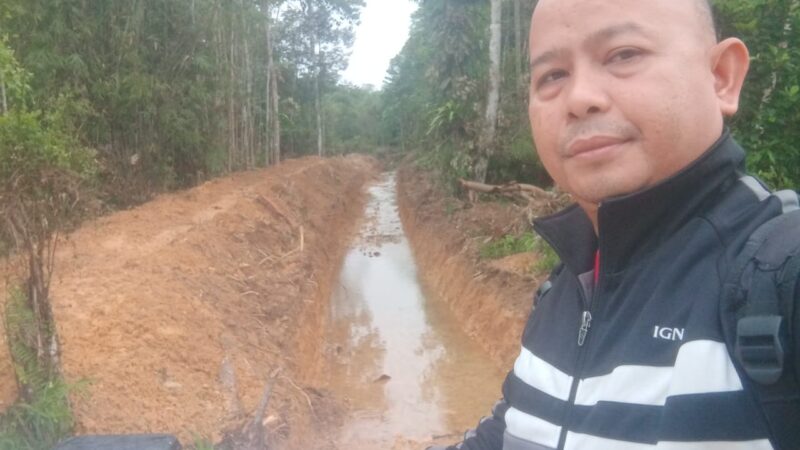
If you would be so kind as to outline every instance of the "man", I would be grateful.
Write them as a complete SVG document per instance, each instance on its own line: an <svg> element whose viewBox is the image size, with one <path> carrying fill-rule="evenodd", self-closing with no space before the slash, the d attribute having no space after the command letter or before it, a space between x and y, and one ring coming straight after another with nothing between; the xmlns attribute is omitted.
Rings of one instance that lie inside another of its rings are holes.
<svg viewBox="0 0 800 450"><path fill-rule="evenodd" d="M727 348L719 315L725 277L745 242L760 225L798 205L796 193L769 194L754 178L743 175L744 153L724 128L723 117L735 114L749 63L748 48L736 38L717 41L711 9L705 0L540 0L533 16L530 37L531 78L529 115L539 157L557 184L575 198L577 205L536 222L535 228L558 252L563 263L538 293L535 309L524 330L521 353L503 385L503 401L456 448L480 450L613 449L775 449L775 436L756 396L751 395ZM791 442L787 448L800 448L800 442Z"/></svg>

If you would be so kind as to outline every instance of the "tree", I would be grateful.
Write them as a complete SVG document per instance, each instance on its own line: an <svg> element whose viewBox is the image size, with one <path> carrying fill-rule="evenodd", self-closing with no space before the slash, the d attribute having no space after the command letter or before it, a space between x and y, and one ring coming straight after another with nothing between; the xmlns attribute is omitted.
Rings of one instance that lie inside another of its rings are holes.
<svg viewBox="0 0 800 450"><path fill-rule="evenodd" d="M415 13L408 41L399 55L393 60L382 96L384 104L384 136L388 143L424 153L424 158L440 169L453 187L457 178L485 176L487 180L507 181L511 179L536 183L547 183L548 179L535 154L526 113L527 91L527 40L529 20L535 1L527 0L501 2L508 9L494 13L499 22L500 50L487 31L491 26L492 12L490 2L466 0L425 0ZM497 52L499 67L496 119L491 119L493 109L491 70L497 74L498 66L492 67L489 56L492 45ZM490 140L492 122L495 126L493 145Z"/></svg>
<svg viewBox="0 0 800 450"><path fill-rule="evenodd" d="M315 133L315 147L319 155L325 154L323 111L325 94L329 85L335 84L337 73L344 69L346 62L346 51L353 43L353 28L357 24L363 0L299 0L288 5L282 16L286 24L286 36L287 53L291 54L294 64L295 73L293 78L310 81L313 100L313 118Z"/></svg>
<svg viewBox="0 0 800 450"><path fill-rule="evenodd" d="M29 111L24 98L30 95L29 73L20 66L11 50L0 39L0 76L6 84L3 112L0 119L0 240L4 243L12 242L28 268L19 293L13 296L7 311L6 329L21 395L26 402L34 402L50 382L60 378L60 348L55 326L49 293L56 249L61 231L74 223L85 198L81 191L81 183L92 178L95 169L93 153L80 145L63 121L63 111L54 111L49 115ZM15 315L25 319L10 320Z"/></svg>
<svg viewBox="0 0 800 450"><path fill-rule="evenodd" d="M265 160L267 163L278 164L281 158L280 151L280 97L278 89L278 84L279 72L276 66L274 57L272 29L271 23L272 19L271 8L269 2L265 1L263 5L264 16L265 40L265 45L267 53L266 81L265 92L266 101L265 114Z"/></svg>
<svg viewBox="0 0 800 450"><path fill-rule="evenodd" d="M489 84L486 107L485 122L479 144L479 152L475 166L475 178L481 183L485 181L488 168L489 160L495 151L498 108L500 92L500 82L501 78L500 65L502 22L502 0L491 0L491 11L489 57L490 61L489 74Z"/></svg>

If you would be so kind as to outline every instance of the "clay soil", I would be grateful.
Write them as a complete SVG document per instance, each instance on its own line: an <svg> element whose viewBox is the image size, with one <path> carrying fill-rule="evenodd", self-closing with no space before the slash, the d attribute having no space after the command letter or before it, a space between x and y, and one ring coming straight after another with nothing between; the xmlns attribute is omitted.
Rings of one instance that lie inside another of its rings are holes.
<svg viewBox="0 0 800 450"><path fill-rule="evenodd" d="M399 172L398 181L400 213L411 244L423 283L435 298L445 301L466 332L479 343L501 369L509 370L519 352L520 340L525 321L531 310L533 293L543 278L543 274L536 274L533 268L538 257L533 253L523 253L496 260L484 260L479 257L480 245L510 233L518 233L528 226L523 209L509 202L480 201L473 204L449 194L434 182L431 174L412 166L405 166Z"/></svg>
<svg viewBox="0 0 800 450"><path fill-rule="evenodd" d="M378 170L373 159L352 156L332 159L304 158L265 170L242 173L209 182L188 191L162 196L138 208L120 212L86 225L66 239L58 253L51 295L63 353L63 370L68 382L86 381L88 385L71 396L78 434L164 432L177 434L186 446L199 437L218 443L227 431L239 428L257 406L270 374L280 368L265 421L276 448L330 448L323 434L327 427L337 427L338 407L330 395L315 385L323 366L319 350L331 288L365 202L363 186ZM13 384L7 354L0 354L0 380L4 402L13 397Z"/></svg>
<svg viewBox="0 0 800 450"><path fill-rule="evenodd" d="M147 204L88 223L67 238L59 250L51 293L63 354L63 371L69 383L87 382L71 396L78 434L163 432L176 434L189 447L199 438L218 443L249 420L261 397L269 376L279 369L265 421L273 449L337 449L332 439L348 413L347 401L326 390L325 329L329 314L329 300L345 254L364 211L366 185L379 171L374 159L354 156L332 159L304 158L265 170L242 173L209 182L185 192L164 195ZM478 248L489 240L527 227L522 210L510 203L486 202L471 204L446 194L425 172L406 166L398 174L398 207L426 290L435 301L444 301L466 331L501 369L509 369L517 354L523 325L530 311L532 294L542 277L533 273L535 254L521 254L498 260L481 260ZM14 380L5 342L0 342L0 412L16 397ZM393 449L420 449L434 441L417 442L398 435ZM435 442L452 443L458 436L445 436Z"/></svg>

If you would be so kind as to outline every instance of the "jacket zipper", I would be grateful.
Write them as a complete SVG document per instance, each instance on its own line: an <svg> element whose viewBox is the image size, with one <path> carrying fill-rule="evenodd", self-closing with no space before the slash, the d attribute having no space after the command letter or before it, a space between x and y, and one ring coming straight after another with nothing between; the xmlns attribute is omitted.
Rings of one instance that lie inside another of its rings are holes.
<svg viewBox="0 0 800 450"><path fill-rule="evenodd" d="M591 299L587 299L586 294L583 288L580 289L581 301L583 308L581 319L581 323L579 327L577 343L578 347L578 353L576 358L575 373L571 387L566 411L564 413L564 418L557 448L559 450L563 450L565 445L568 430L567 425L567 419L570 414L570 410L575 401L584 359L584 354L583 347L588 336L591 325L592 317L591 311L595 301L595 296L599 283L599 279L597 284L592 291Z"/></svg>
<svg viewBox="0 0 800 450"><path fill-rule="evenodd" d="M592 316L590 310L585 310L582 314L582 320L581 325L579 329L578 340L578 346L581 347L583 346L587 335L588 335L589 329L591 325Z"/></svg>

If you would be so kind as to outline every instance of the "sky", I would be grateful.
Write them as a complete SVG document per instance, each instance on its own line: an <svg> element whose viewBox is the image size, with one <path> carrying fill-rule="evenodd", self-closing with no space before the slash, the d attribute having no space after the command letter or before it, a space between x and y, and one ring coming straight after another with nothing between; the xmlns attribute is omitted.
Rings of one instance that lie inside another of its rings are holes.
<svg viewBox="0 0 800 450"><path fill-rule="evenodd" d="M366 0L366 5L361 12L361 22L356 31L355 41L348 67L342 75L344 81L357 85L372 84L376 89L381 87L391 59L399 53L407 39L411 21L410 16L418 8L412 0Z"/></svg>

